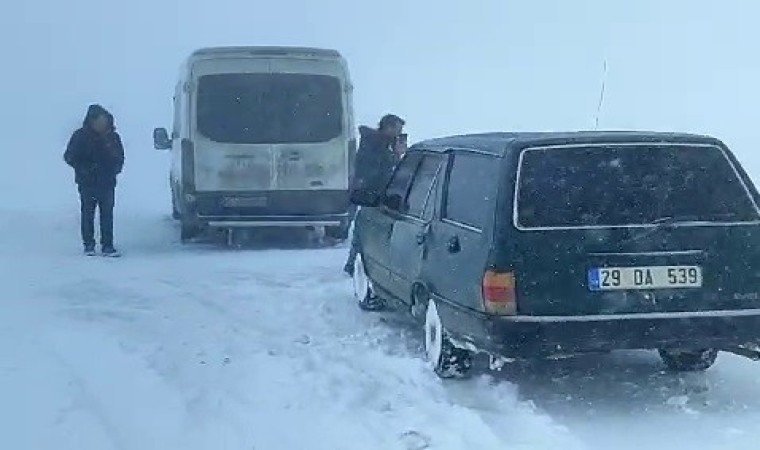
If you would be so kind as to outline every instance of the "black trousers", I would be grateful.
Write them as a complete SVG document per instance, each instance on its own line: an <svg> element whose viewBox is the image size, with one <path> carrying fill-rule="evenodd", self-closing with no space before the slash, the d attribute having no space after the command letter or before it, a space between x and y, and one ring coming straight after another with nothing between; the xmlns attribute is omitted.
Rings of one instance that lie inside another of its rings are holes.
<svg viewBox="0 0 760 450"><path fill-rule="evenodd" d="M102 247L113 247L113 214L115 199L115 186L90 186L80 185L79 190L81 206L81 234L83 243L86 248L94 248L96 243L95 238L95 210L99 209L100 239Z"/></svg>

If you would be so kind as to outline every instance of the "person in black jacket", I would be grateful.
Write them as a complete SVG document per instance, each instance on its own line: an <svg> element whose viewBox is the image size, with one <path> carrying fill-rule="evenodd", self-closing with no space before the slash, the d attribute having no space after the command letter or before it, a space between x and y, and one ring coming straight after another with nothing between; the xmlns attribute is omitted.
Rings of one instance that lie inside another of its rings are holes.
<svg viewBox="0 0 760 450"><path fill-rule="evenodd" d="M115 128L113 116L101 105L90 105L82 127L73 133L64 155L65 162L74 169L76 182L80 196L81 208L81 234L85 253L90 256L95 254L94 220L95 210L99 208L101 249L104 256L118 256L113 239L113 213L117 175L121 173L124 162L124 151L121 139Z"/></svg>
<svg viewBox="0 0 760 450"><path fill-rule="evenodd" d="M382 195L391 179L396 165L403 155L402 151L405 144L401 139L405 121L396 115L388 114L381 118L377 130L365 126L359 127L360 137L360 144L357 152L351 189L352 202L366 202L370 203ZM358 234L355 225L348 259L343 269L348 275L353 275L356 258L359 248Z"/></svg>

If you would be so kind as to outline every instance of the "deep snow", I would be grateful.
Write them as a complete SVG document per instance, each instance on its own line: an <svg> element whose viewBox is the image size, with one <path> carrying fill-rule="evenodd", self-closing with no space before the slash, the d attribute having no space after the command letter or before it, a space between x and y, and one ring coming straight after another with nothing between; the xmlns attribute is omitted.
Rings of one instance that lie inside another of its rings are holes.
<svg viewBox="0 0 760 450"><path fill-rule="evenodd" d="M159 216L120 215L121 244L127 255L120 260L88 259L78 255L75 211L60 215L3 214L1 231L6 238L3 251L4 311L0 320L0 447L19 449L378 449L551 448L559 441L573 449L573 436L528 403L518 401L515 386L506 382L490 386L487 378L460 384L442 384L423 366L413 332L390 317L363 314L351 302L349 283L338 269L346 249L265 249L230 251L210 245L179 246L170 220Z"/></svg>
<svg viewBox="0 0 760 450"><path fill-rule="evenodd" d="M45 214L5 210L0 214L3 278L3 312L0 316L0 447L18 449L258 449L513 449L756 448L754 431L760 418L760 384L757 364L726 355L706 374L676 375L664 373L656 356L647 352L591 356L574 360L507 367L503 373L450 382L439 381L421 361L420 340L413 324L397 315L362 313L352 302L350 283L340 272L345 248L300 249L281 240L247 250L229 250L210 244L179 246L172 221L158 213L119 214L117 233L126 256L118 261L78 256L76 211Z"/></svg>

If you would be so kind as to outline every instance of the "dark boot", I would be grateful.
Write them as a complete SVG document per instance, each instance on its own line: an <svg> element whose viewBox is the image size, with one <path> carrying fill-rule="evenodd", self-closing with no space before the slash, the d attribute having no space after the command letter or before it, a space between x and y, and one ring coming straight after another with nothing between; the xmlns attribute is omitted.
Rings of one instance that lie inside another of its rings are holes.
<svg viewBox="0 0 760 450"><path fill-rule="evenodd" d="M116 249L112 246L103 246L102 249L102 255L108 257L120 257L121 253Z"/></svg>
<svg viewBox="0 0 760 450"><path fill-rule="evenodd" d="M353 277L354 273L354 263L351 263L347 262L344 267L343 270L348 276Z"/></svg>

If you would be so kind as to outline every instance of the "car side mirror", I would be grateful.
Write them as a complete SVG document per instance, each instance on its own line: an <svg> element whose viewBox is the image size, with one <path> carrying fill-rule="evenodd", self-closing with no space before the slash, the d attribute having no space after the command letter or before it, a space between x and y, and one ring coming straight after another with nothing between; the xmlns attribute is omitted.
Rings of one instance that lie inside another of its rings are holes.
<svg viewBox="0 0 760 450"><path fill-rule="evenodd" d="M382 198L382 202L385 206L391 210L396 211L401 211L402 203L402 198L397 194L392 194L388 195L387 192Z"/></svg>
<svg viewBox="0 0 760 450"><path fill-rule="evenodd" d="M382 200L381 196L371 192L362 189L350 190L350 201L352 204L364 207L376 207L380 204Z"/></svg>
<svg viewBox="0 0 760 450"><path fill-rule="evenodd" d="M156 128L153 132L154 149L159 150L167 150L172 148L172 142L166 129L164 128Z"/></svg>

